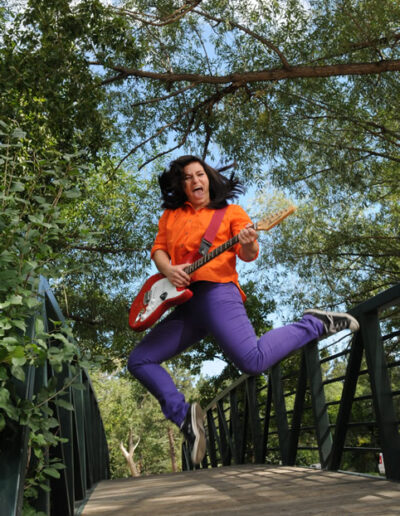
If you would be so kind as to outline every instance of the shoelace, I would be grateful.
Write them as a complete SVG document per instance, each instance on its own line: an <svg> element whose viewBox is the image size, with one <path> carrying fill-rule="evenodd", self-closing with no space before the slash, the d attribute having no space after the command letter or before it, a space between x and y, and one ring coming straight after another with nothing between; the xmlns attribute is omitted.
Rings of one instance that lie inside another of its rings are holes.
<svg viewBox="0 0 400 516"><path fill-rule="evenodd" d="M347 329L348 325L347 321L343 318L337 318L336 322L334 321L334 317L330 315L326 315L329 322L329 328L331 332L333 330L340 331L343 329Z"/></svg>

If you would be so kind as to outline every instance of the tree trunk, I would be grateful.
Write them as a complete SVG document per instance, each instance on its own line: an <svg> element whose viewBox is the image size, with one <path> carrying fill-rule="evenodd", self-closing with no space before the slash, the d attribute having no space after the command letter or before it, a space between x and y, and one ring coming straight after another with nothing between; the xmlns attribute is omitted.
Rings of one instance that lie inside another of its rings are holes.
<svg viewBox="0 0 400 516"><path fill-rule="evenodd" d="M134 452L140 441L140 437L135 445L133 445L133 432L131 428L129 432L128 443L128 451L121 440L120 444L120 448L125 458L132 477L140 477L140 471L133 458Z"/></svg>
<svg viewBox="0 0 400 516"><path fill-rule="evenodd" d="M173 472L177 472L178 470L176 459L175 446L174 437L172 428L169 425L167 430L169 442L170 453L172 469Z"/></svg>

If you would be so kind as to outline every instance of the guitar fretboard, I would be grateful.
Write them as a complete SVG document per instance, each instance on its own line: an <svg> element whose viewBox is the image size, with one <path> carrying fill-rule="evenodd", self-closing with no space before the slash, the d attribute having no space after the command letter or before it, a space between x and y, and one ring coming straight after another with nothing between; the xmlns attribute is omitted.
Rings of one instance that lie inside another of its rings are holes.
<svg viewBox="0 0 400 516"><path fill-rule="evenodd" d="M239 242L239 235L236 235L204 256L200 258L185 268L184 271L188 274L190 274L234 245ZM279 211L248 227L253 227L257 231L261 230L266 231L277 225L289 215L294 212L296 208L292 205L287 208L279 210Z"/></svg>

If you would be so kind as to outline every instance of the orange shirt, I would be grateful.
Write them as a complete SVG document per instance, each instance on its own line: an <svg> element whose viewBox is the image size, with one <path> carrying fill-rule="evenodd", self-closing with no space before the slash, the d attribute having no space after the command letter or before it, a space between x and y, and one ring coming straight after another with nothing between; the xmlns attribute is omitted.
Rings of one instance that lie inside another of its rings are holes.
<svg viewBox="0 0 400 516"><path fill-rule="evenodd" d="M165 209L159 221L159 230L151 251L151 258L158 249L167 252L173 265L187 262L184 256L198 250L202 239L208 227L215 210L207 208L194 209L190 203L186 202L183 206L175 210ZM238 243L195 271L191 276L193 281L206 281L222 283L232 282L237 285L244 301L246 297L240 287L238 281L238 274L236 270L236 258L242 245ZM239 205L230 204L227 209L210 250L216 248L240 232L251 221L247 214Z"/></svg>

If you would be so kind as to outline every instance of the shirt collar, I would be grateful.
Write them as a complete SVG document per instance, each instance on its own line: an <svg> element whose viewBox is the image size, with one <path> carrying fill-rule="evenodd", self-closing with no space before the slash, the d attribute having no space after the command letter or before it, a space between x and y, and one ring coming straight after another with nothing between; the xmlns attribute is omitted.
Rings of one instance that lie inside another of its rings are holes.
<svg viewBox="0 0 400 516"><path fill-rule="evenodd" d="M191 205L190 201L185 201L183 207L187 207L196 213L201 211L204 210L211 210L207 206L200 208L196 210L192 204Z"/></svg>

